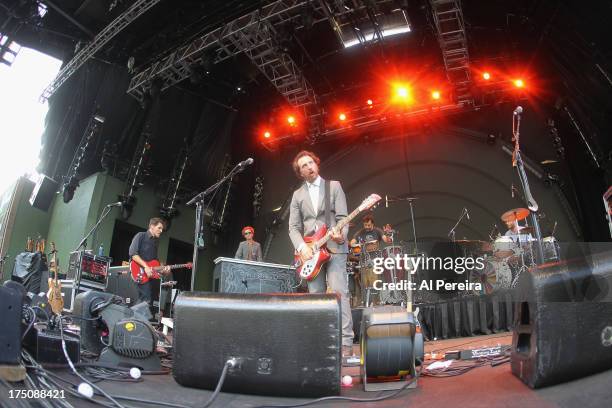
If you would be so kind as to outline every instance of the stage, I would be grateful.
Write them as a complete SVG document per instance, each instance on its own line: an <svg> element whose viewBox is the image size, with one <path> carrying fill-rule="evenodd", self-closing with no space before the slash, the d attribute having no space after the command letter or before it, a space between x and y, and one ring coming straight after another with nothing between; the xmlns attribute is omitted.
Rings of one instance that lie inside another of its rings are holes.
<svg viewBox="0 0 612 408"><path fill-rule="evenodd" d="M538 390L532 390L511 374L509 362L493 367L487 365L473 369L461 375L441 378L423 375L418 380L418 387L413 390L404 390L398 395L387 400L367 403L344 401L324 402L313 405L321 407L357 406L368 407L401 407L446 408L450 406L469 407L565 407L598 408L612 405L612 394L608 385L612 382L612 370L590 376L577 380ZM134 398L143 398L159 402L159 404L147 404L130 401L120 401L128 406L137 407L160 406L164 402L191 407L202 407L213 392L182 387L169 375L144 375L141 382L128 384L106 380L97 384L113 396L124 396ZM507 333L483 336L426 342L426 366L433 362L431 358L432 353L443 355L444 351L472 349L511 344L512 334ZM221 393L211 406L244 408L251 407L300 404L310 400ZM359 367L344 367L342 373L353 377L354 383L352 387L343 387L341 395L345 397L371 399L390 394L394 391L364 393L359 377ZM74 405L81 407L93 407L97 404L71 398ZM74 382L76 378L67 371L54 371L64 378ZM358 352L357 344L354 352Z"/></svg>

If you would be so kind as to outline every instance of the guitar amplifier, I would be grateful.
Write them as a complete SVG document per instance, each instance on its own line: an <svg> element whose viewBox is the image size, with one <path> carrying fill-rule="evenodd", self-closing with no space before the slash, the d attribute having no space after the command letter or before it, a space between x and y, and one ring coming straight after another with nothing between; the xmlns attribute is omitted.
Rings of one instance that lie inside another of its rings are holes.
<svg viewBox="0 0 612 408"><path fill-rule="evenodd" d="M214 260L215 265L213 277L213 289L215 292L234 293L289 293L294 292L299 283L296 275L295 268L287 265L275 264L263 262L249 261L238 259L221 257Z"/></svg>
<svg viewBox="0 0 612 408"><path fill-rule="evenodd" d="M81 281L88 281L105 286L109 268L112 258L94 255L91 251L75 251L70 253L69 264L67 274L67 279L75 279L80 276Z"/></svg>

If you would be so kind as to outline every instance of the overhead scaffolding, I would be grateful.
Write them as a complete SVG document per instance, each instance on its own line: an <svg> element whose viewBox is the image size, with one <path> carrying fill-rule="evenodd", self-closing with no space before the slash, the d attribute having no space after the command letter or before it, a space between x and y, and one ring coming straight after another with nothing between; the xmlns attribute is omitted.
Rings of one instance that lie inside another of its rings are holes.
<svg viewBox="0 0 612 408"><path fill-rule="evenodd" d="M202 34L134 75L131 81L127 93L139 100L143 99L154 80L160 84L162 91L191 76L190 67L203 63L203 58L212 58L212 63L218 63L244 52L292 106L303 109L306 113L309 106L315 106L317 101L315 92L291 57L276 46L277 36L275 27L299 18L305 7L312 8L316 16L315 21L325 20L321 7L308 1L288 0L279 0L238 18L217 29Z"/></svg>
<svg viewBox="0 0 612 408"><path fill-rule="evenodd" d="M471 83L470 64L467 43L467 39L460 0L430 0L439 43L442 53L448 80L454 87L457 101L462 104L473 104L473 96L471 93Z"/></svg>
<svg viewBox="0 0 612 408"><path fill-rule="evenodd" d="M95 37L91 42L77 52L75 56L63 67L54 79L43 92L41 96L41 100L46 100L52 96L81 66L114 37L126 27L152 7L162 0L138 0L100 32Z"/></svg>

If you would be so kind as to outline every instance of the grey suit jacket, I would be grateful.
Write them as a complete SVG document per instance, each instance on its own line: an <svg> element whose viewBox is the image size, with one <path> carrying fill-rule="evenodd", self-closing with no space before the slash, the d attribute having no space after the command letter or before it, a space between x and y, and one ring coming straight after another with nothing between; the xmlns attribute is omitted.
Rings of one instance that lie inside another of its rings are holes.
<svg viewBox="0 0 612 408"><path fill-rule="evenodd" d="M235 255L235 258L239 259L259 261L262 261L262 254L261 245L255 241L253 242L251 255L249 258L249 250L247 241L242 241L239 246Z"/></svg>
<svg viewBox="0 0 612 408"><path fill-rule="evenodd" d="M319 192L319 204L317 209L313 209L311 200L306 183L293 193L290 209L289 226L289 235L295 249L296 249L304 242L303 236L311 235L315 230L315 224L318 228L325 224L325 184L329 181L322 179ZM331 227L335 226L337 222L344 218L348 215L346 197L339 182L333 180L330 185L330 209ZM332 240L328 241L327 245L330 251L338 253L348 253L348 247L346 240L348 232L348 225L343 228L342 233L345 239L345 243L340 245Z"/></svg>

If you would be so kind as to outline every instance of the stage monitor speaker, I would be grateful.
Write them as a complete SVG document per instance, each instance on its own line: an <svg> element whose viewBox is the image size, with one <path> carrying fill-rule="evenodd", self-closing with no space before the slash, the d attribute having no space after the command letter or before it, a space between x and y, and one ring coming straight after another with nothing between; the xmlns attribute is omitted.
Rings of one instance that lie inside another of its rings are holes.
<svg viewBox="0 0 612 408"><path fill-rule="evenodd" d="M361 373L365 391L373 391L392 390L402 388L409 382L408 388L416 388L415 349L416 326L413 314L398 306L385 306L374 308L364 308L361 326L361 354L362 358Z"/></svg>
<svg viewBox="0 0 612 408"><path fill-rule="evenodd" d="M511 371L530 387L537 388L555 384L612 368L612 252L574 258L567 262L544 266L520 275L516 289L515 316L511 357Z"/></svg>
<svg viewBox="0 0 612 408"><path fill-rule="evenodd" d="M0 286L0 314L2 317L2 328L0 331L0 364L5 364L14 365L20 363L21 353L21 326L23 298L23 293L18 290L5 286Z"/></svg>
<svg viewBox="0 0 612 408"><path fill-rule="evenodd" d="M225 364L229 359L237 359L238 365L228 371L223 387L224 392L295 397L316 397L340 394L341 344L341 319L339 298L332 294L247 294L192 292L185 292L178 296L175 305L173 375L178 383L185 386L212 390L216 387Z"/></svg>
<svg viewBox="0 0 612 408"><path fill-rule="evenodd" d="M55 195L58 190L58 183L54 180L42 174L34 188L29 200L30 204L34 207L46 211L48 210Z"/></svg>

